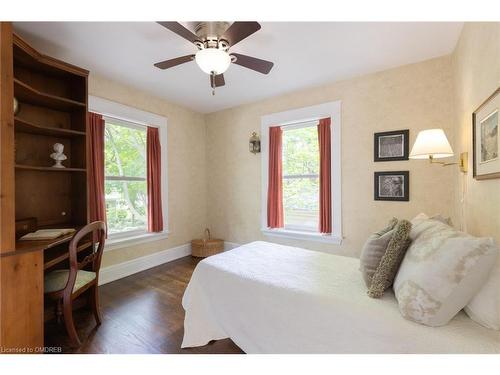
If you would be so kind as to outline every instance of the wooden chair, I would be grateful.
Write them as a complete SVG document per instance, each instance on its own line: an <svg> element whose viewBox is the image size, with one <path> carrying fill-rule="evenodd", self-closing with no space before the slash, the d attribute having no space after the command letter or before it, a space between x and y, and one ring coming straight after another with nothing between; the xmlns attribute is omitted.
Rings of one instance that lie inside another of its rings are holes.
<svg viewBox="0 0 500 375"><path fill-rule="evenodd" d="M56 312L59 321L63 314L65 326L71 341L72 347L77 347L81 345L80 341L75 328L73 318L73 301L85 292L89 292L89 300L97 325L101 325L101 319L99 306L98 285L99 273L104 246L106 230L105 222L97 221L87 225L75 233L69 245L69 270L56 270L49 273L45 276L45 296L50 299L57 301ZM83 240L88 241L92 241L91 253L86 255L80 262L78 258L79 243Z"/></svg>

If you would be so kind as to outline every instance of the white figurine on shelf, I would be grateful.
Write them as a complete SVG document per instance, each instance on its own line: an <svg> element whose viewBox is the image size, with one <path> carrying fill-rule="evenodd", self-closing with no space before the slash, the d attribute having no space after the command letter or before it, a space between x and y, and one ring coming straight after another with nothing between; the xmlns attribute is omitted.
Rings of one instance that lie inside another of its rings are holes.
<svg viewBox="0 0 500 375"><path fill-rule="evenodd" d="M64 155L63 150L64 152L64 145L60 143L55 143L53 146L53 150L56 151L49 156L54 160L55 160L55 164L51 167L58 168L66 168L60 163L68 158Z"/></svg>

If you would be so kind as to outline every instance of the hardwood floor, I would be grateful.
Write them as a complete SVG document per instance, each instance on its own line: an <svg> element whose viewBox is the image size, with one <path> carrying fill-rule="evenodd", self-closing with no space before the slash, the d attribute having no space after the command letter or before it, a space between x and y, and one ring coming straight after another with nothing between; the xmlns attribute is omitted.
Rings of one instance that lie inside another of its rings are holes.
<svg viewBox="0 0 500 375"><path fill-rule="evenodd" d="M243 353L230 339L213 342L203 347L187 349L180 349L183 335L184 311L180 303L185 289L198 260L191 257L186 257L107 284L100 287L102 325L96 328L92 313L85 307L74 312L75 323L82 346L74 351L68 346L69 342L63 323L59 325L53 320L45 323L45 346L62 348L63 353L168 353L203 354L216 353L220 354Z"/></svg>

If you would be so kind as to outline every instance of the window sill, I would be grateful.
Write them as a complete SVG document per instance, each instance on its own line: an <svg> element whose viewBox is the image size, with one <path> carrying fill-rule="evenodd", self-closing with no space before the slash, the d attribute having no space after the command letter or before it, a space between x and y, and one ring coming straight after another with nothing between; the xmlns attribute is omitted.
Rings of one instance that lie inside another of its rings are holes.
<svg viewBox="0 0 500 375"><path fill-rule="evenodd" d="M265 228L261 230L265 236L278 237L298 240L313 241L327 243L338 245L342 244L342 237L337 235L314 233L307 232L282 229L271 229Z"/></svg>
<svg viewBox="0 0 500 375"><path fill-rule="evenodd" d="M136 233L126 237L112 238L112 237L107 239L105 245L105 251L109 251L132 246L145 243L156 241L168 238L169 231L165 230L162 232L157 233L153 233L143 232L138 234Z"/></svg>

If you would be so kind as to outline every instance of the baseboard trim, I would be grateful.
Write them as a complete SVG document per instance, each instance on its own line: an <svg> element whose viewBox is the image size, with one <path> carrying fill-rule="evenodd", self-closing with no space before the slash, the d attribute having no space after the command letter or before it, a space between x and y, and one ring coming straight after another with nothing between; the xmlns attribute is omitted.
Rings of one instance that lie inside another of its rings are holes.
<svg viewBox="0 0 500 375"><path fill-rule="evenodd" d="M190 243L171 248L165 250L117 264L102 268L99 275L99 285L105 284L160 265L186 256L191 255L191 246Z"/></svg>
<svg viewBox="0 0 500 375"><path fill-rule="evenodd" d="M168 249L121 263L102 268L99 275L99 285L105 284L163 264L176 260L183 257L191 255L191 245L190 243ZM226 241L224 243L224 252L235 248L241 246L240 244Z"/></svg>

